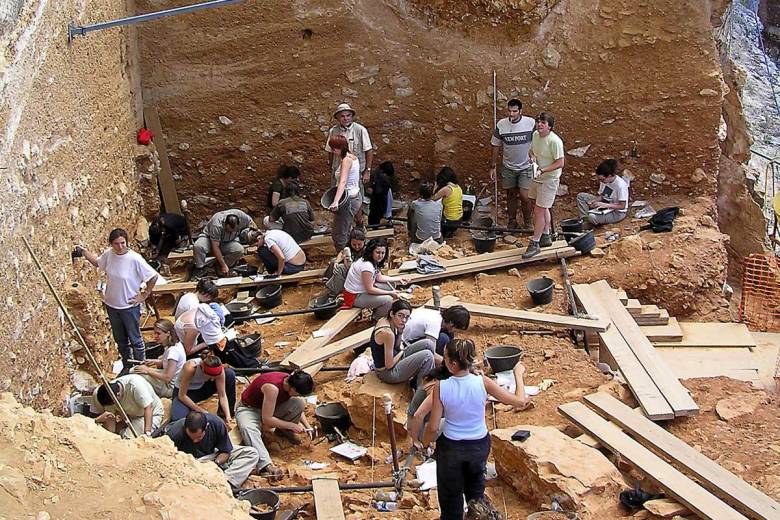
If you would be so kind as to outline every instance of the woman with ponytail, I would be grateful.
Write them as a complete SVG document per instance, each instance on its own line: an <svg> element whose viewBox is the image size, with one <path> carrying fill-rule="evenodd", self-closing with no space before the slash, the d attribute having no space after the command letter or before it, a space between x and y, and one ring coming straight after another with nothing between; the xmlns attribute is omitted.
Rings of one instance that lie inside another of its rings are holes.
<svg viewBox="0 0 780 520"><path fill-rule="evenodd" d="M173 323L165 318L156 322L154 328L155 340L166 349L159 359L147 360L144 364L132 368L130 373L139 374L150 383L156 394L160 397L172 398L173 382L179 374L186 360L186 354L182 342L177 342Z"/></svg>
<svg viewBox="0 0 780 520"><path fill-rule="evenodd" d="M520 411L530 405L524 390L523 376L525 369L519 362L513 370L517 388L515 394L510 393L488 377L472 373L476 353L473 341L466 339L456 339L447 344L444 351L444 364L452 376L434 384L432 396L432 410L423 438L423 444L428 444L436 437L442 416L444 420L441 434L436 442L435 456L437 463L438 495L442 520L463 520L463 495L470 504L483 501L485 485L484 473L490 449L490 439L485 420L485 408L488 394Z"/></svg>

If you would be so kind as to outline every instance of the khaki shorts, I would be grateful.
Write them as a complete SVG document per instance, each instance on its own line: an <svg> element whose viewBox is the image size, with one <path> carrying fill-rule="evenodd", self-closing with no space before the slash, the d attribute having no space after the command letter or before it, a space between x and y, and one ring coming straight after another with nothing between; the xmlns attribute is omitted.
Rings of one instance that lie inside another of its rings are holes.
<svg viewBox="0 0 780 520"><path fill-rule="evenodd" d="M539 207L548 209L552 207L556 196L560 181L560 179L555 179L542 182L535 180L531 183L529 190L529 198L535 199L535 205Z"/></svg>
<svg viewBox="0 0 780 520"><path fill-rule="evenodd" d="M502 165L501 168L501 173L502 187L506 190L514 188L529 189L533 176L533 166L531 163L528 167L520 170L514 170Z"/></svg>

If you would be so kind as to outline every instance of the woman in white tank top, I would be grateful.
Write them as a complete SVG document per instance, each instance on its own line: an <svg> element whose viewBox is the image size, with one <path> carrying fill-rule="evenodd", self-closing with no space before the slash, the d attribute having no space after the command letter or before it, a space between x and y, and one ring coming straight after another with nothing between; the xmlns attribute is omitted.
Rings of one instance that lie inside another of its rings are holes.
<svg viewBox="0 0 780 520"><path fill-rule="evenodd" d="M328 144L333 153L341 157L341 163L338 172L335 197L332 203L328 209L335 214L332 229L332 237L337 253L347 246L353 222L363 223L358 213L362 210L362 201L360 195L360 164L357 156L349 151L349 145L345 136L338 134L330 137ZM347 200L340 207L339 203L346 192Z"/></svg>
<svg viewBox="0 0 780 520"><path fill-rule="evenodd" d="M485 484L484 475L486 463L490 450L490 440L485 420L485 406L488 395L519 410L528 408L529 402L524 390L523 376L525 369L519 362L514 369L517 391L513 394L500 387L496 382L485 376L471 373L475 356L474 341L455 339L444 348L444 364L453 376L435 384L433 390L431 415L423 437L423 443L428 444L435 438L441 418L444 417L444 426L436 444L435 456L437 463L438 495L442 520L463 520L463 494L469 503L483 500Z"/></svg>

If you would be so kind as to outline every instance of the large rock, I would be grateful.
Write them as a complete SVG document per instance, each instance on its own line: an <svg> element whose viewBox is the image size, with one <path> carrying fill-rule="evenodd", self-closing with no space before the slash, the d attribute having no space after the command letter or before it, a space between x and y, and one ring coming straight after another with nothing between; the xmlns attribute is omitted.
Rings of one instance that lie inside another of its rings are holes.
<svg viewBox="0 0 780 520"><path fill-rule="evenodd" d="M620 491L628 486L615 466L600 452L565 435L555 428L523 425L510 428L493 430L491 434L493 454L499 477L513 487L521 497L537 507L549 504L553 495L565 498L566 507L580 512L583 519L617 518L622 516L616 498ZM520 429L529 430L532 434L525 442L511 441L512 433Z"/></svg>
<svg viewBox="0 0 780 520"><path fill-rule="evenodd" d="M385 394L390 394L393 404L393 415L396 437L399 441L405 439L406 435L407 405L411 397L410 388L405 384L388 384L380 381L373 371L365 375L363 383L353 395L350 400L345 400L353 425L360 430L370 432L375 421L377 438L384 439L388 438L387 422L382 399Z"/></svg>

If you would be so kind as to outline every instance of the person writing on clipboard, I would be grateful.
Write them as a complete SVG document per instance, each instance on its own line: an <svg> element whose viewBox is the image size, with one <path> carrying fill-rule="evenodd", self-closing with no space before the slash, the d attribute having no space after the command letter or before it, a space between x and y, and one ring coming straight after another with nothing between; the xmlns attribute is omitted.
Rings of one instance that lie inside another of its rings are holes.
<svg viewBox="0 0 780 520"><path fill-rule="evenodd" d="M583 193L577 194L577 205L579 214L582 219L587 221L590 226L595 226L620 222L627 216L628 212L629 193L628 182L618 174L619 164L616 159L608 159L599 164L596 170L596 176L599 182L598 195Z"/></svg>

